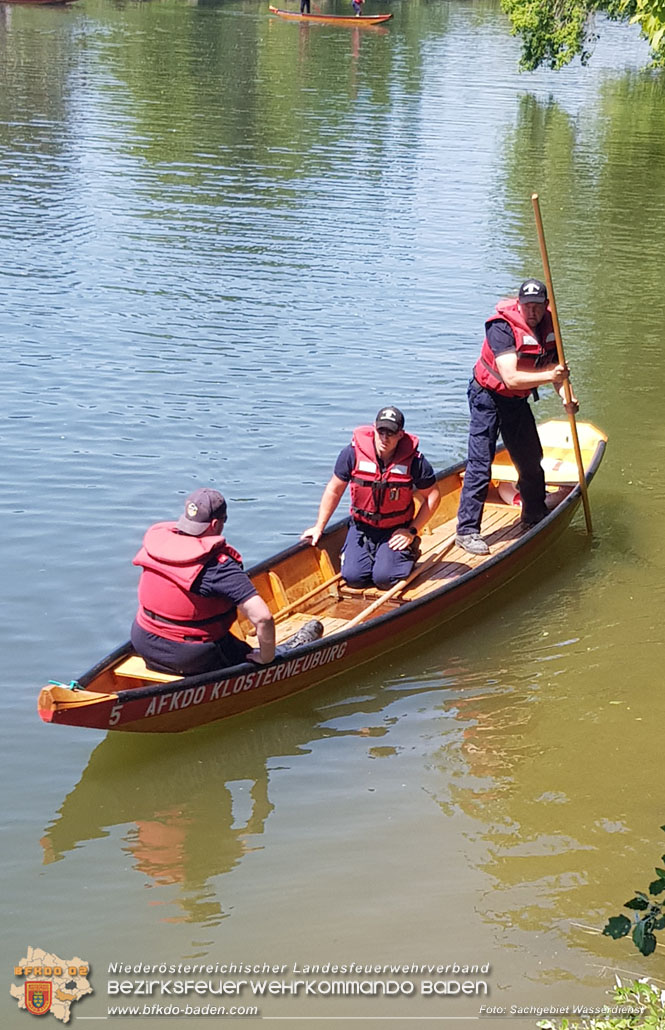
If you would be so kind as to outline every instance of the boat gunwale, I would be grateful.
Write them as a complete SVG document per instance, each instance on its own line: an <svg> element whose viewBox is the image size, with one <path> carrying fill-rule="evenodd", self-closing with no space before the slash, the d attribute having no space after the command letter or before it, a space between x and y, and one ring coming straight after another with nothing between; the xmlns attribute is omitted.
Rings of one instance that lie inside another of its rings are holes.
<svg viewBox="0 0 665 1030"><path fill-rule="evenodd" d="M544 519L499 552L438 588L410 601L365 623L360 623L349 630L342 628L329 635L294 649L261 667L276 667L317 650L345 640L350 640L376 626L382 627L403 615L406 611L413 612L441 598L467 584L512 556L527 543L558 521L571 506L579 503L582 494L579 481L569 493ZM213 682L222 683L255 668L255 663L245 662L233 666L181 678L168 682L99 693L101 698L117 698L121 703L169 694L184 688L196 687ZM78 683L85 691L87 684L117 663L118 659L133 651L132 644L128 642L117 648L79 678ZM289 557L305 546L301 540L253 566L247 573L251 576L273 567L279 561ZM587 485L591 482L602 460L606 447L606 440L599 439L585 475ZM436 474L437 482L462 470L467 462L461 461ZM325 530L324 537L339 531L350 520L347 515Z"/></svg>

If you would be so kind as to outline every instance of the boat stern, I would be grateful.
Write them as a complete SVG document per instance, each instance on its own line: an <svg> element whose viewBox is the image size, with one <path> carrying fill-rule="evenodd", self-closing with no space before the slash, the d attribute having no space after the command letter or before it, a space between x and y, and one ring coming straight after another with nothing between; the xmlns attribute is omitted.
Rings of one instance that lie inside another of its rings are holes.
<svg viewBox="0 0 665 1030"><path fill-rule="evenodd" d="M100 723L101 709L111 709L117 700L117 694L104 694L85 690L75 685L67 685L53 682L46 685L40 690L37 707L40 718L46 723L55 723L75 725L87 725L102 728L104 724Z"/></svg>

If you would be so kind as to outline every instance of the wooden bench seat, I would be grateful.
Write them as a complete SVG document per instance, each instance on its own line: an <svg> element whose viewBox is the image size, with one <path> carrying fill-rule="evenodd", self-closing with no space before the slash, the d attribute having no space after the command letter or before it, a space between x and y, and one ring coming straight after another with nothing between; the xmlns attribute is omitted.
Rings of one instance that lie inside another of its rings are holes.
<svg viewBox="0 0 665 1030"><path fill-rule="evenodd" d="M157 682L170 682L182 678L180 675L163 673L148 669L143 659L137 655L133 655L126 659L114 669L114 675L119 676Z"/></svg>

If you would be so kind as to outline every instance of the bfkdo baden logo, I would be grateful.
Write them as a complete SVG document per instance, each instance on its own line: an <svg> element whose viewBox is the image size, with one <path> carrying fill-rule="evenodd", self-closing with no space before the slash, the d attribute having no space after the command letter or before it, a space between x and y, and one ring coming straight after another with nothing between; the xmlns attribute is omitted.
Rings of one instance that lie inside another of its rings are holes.
<svg viewBox="0 0 665 1030"><path fill-rule="evenodd" d="M22 984L13 983L10 988L10 993L17 1001L18 1007L35 1016L41 1016L50 1012L54 1017L65 1023L69 1022L71 1006L87 994L93 993L88 979L90 967L86 961L77 957L71 959L63 960L56 955L37 948L28 947L27 954L14 968L14 977L24 979Z"/></svg>
<svg viewBox="0 0 665 1030"><path fill-rule="evenodd" d="M52 985L51 981L31 981L25 981L24 994L25 1008L31 1013L35 1015L41 1015L46 1013L50 1009L52 1000Z"/></svg>

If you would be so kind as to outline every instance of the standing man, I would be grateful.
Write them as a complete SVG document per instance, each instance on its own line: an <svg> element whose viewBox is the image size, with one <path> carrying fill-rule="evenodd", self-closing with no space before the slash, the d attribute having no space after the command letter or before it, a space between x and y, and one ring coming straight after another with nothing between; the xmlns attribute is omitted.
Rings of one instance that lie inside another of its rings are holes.
<svg viewBox="0 0 665 1030"><path fill-rule="evenodd" d="M545 481L541 463L543 453L528 397L532 392L537 400L537 387L551 383L564 399L563 385L569 374L568 367L558 364L555 337L545 284L536 279L527 279L520 287L518 297L498 302L495 314L485 323L486 335L467 391L471 417L468 445L468 458L458 513L456 542L468 552L477 555L489 554L489 547L480 534L483 510L491 478L491 470L499 432L518 473L518 487L522 500L521 528L526 531L546 516ZM576 412L579 404L573 396L570 407Z"/></svg>
<svg viewBox="0 0 665 1030"><path fill-rule="evenodd" d="M317 544L330 518L338 506L347 484L351 484L351 522L342 551L342 576L352 588L373 585L385 590L410 574L417 557L420 531L438 508L440 497L432 467L418 449L418 437L404 432L404 414L394 406L386 406L378 412L374 425L361 426L354 431L351 443L339 453L332 477L324 490L316 524L303 533L301 539L309 538L313 546ZM414 500L416 496L422 502L416 515Z"/></svg>
<svg viewBox="0 0 665 1030"><path fill-rule="evenodd" d="M177 522L162 522L151 526L133 563L142 567L138 588L139 605L131 634L132 644L151 669L187 676L216 670L250 660L260 664L272 662L275 652L275 628L270 610L244 571L240 554L228 544L222 534L227 515L226 499L217 491L204 486L187 497L183 514ZM250 620L255 629L259 645L256 651L229 631L238 609Z"/></svg>

